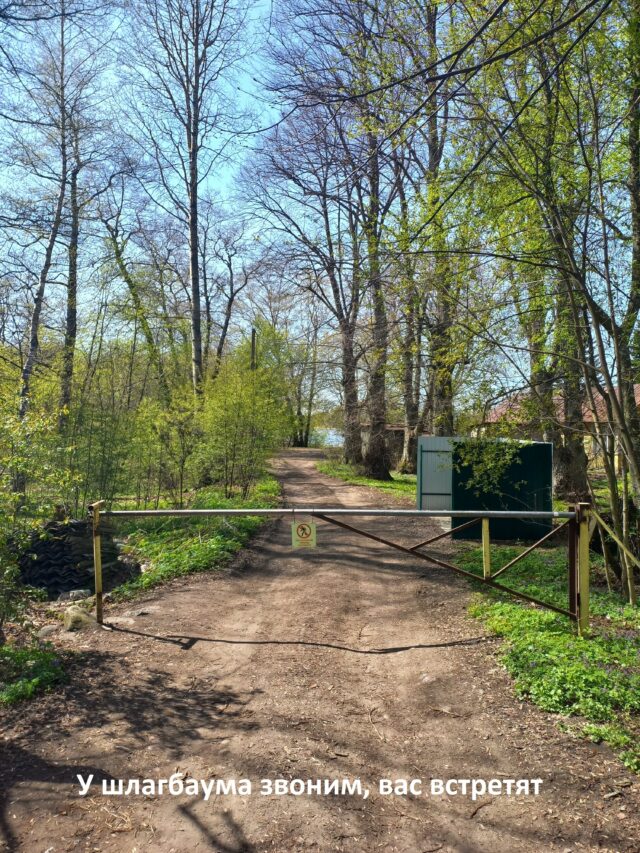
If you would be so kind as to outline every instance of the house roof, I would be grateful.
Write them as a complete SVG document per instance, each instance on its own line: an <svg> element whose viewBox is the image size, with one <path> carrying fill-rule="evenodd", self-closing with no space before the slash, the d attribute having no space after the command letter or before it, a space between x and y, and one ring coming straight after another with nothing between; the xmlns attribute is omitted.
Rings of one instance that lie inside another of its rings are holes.
<svg viewBox="0 0 640 853"><path fill-rule="evenodd" d="M531 392L517 392L505 398L493 407L486 416L483 423L487 424L496 423L503 420L511 420L515 422L524 414L523 409L527 401L531 399ZM599 422L608 422L609 418L607 412L606 401L598 391L594 390L595 413L589 401L584 402L582 408L582 417L585 424L592 423L597 420ZM564 410L564 398L560 395L554 395L553 402L556 420L561 423L565 421ZM640 384L634 384L634 392L636 407L640 409Z"/></svg>
<svg viewBox="0 0 640 853"><path fill-rule="evenodd" d="M385 431L404 431L405 427L404 423L385 423ZM360 424L361 430L370 430L370 422L365 422Z"/></svg>

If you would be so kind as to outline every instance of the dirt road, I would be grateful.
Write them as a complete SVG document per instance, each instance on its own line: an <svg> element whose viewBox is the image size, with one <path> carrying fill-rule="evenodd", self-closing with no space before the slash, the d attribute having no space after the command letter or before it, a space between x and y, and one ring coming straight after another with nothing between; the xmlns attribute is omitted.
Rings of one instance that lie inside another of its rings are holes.
<svg viewBox="0 0 640 853"><path fill-rule="evenodd" d="M289 524L280 521L265 528L228 574L194 576L106 614L117 630L55 636L55 642L87 651L68 687L4 715L0 721L0 833L5 849L44 853L67 851L158 851L164 853L267 851L492 851L640 851L638 812L640 786L603 747L575 740L555 727L553 718L515 699L510 681L495 660L495 643L465 611L471 593L464 580L344 531L319 523L317 550L291 551ZM283 455L276 466L291 505L381 505L370 490L346 486L316 473L312 450ZM467 796L382 796L377 788L380 778L422 779L428 793L430 779L543 779L540 796L484 796L474 802ZM102 796L102 779L162 779L176 773L187 779L252 779L251 795L185 796ZM361 779L370 796L260 795L260 779ZM416 521L378 520L367 525L411 544L438 531ZM89 794L80 798L76 774L95 776Z"/></svg>

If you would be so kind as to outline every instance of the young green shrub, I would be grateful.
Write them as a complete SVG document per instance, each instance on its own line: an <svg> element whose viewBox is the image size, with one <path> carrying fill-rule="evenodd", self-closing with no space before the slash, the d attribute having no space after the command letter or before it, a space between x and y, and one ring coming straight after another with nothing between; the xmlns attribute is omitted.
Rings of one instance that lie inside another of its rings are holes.
<svg viewBox="0 0 640 853"><path fill-rule="evenodd" d="M223 359L217 378L207 388L203 410L200 419L202 439L191 463L201 482L218 483L223 486L225 497L230 498L237 495L244 499L265 468L268 457L285 442L291 427L284 396L282 378L270 370L259 368L250 370L243 353L236 353Z"/></svg>
<svg viewBox="0 0 640 853"><path fill-rule="evenodd" d="M4 627L10 621L20 621L28 605L30 593L19 581L18 556L27 543L31 533L41 526L43 519L50 518L53 512L53 506L68 486L69 478L68 472L58 469L55 460L59 452L56 416L32 411L23 418L18 417L18 402L15 395L0 396L0 646L4 641Z"/></svg>

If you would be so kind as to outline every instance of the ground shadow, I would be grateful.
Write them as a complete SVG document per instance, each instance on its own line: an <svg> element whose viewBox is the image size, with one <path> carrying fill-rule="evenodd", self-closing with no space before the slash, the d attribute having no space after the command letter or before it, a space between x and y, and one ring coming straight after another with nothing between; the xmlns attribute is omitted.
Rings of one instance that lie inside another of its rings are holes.
<svg viewBox="0 0 640 853"><path fill-rule="evenodd" d="M239 824L228 811L222 813L222 817L231 838L232 842L223 842L218 835L215 835L193 811L191 805L180 805L178 809L200 832L211 848L218 853L252 853L256 849L249 842Z"/></svg>
<svg viewBox="0 0 640 853"><path fill-rule="evenodd" d="M135 635L180 646L183 650L189 650L199 642L217 644L263 646L295 646L328 649L363 655L382 655L402 653L413 650L473 645L495 639L487 635L460 639L441 643L419 644L361 649L334 643L297 640L250 640L193 636L178 634L162 636L109 624L107 620L106 626L116 632Z"/></svg>
<svg viewBox="0 0 640 853"><path fill-rule="evenodd" d="M42 783L48 787L46 797L56 800L59 795L66 796L78 785L77 774L94 775L93 786L98 790L103 780L114 778L89 758L86 763L64 764L50 763L36 754L43 732L54 732L59 743L70 737L70 748L83 740L83 734L92 731L126 744L128 751L105 757L111 764L130 760L149 744L151 734L158 746L174 759L179 760L185 749L193 750L194 742L205 739L199 730L223 737L241 730L256 729L257 725L244 710L257 690L242 693L216 687L214 674L203 671L202 677L185 684L176 683L167 672L153 666L135 669L123 656L100 652L77 655L67 667L68 683L54 693L44 696L30 710L25 721L18 706L3 713L3 729L18 732L13 740L3 742L0 751L0 837L8 850L17 849L17 841L9 825L7 809L9 802L14 799L16 786L24 782ZM128 769L128 775L135 776L135 766Z"/></svg>
<svg viewBox="0 0 640 853"><path fill-rule="evenodd" d="M18 842L7 820L7 812L12 788L24 782L33 782L45 785L68 785L76 782L79 773L85 778L93 774L95 784L100 785L103 780L111 780L112 776L99 767L85 764L53 764L42 758L15 742L8 742L0 746L0 838L9 851L17 850Z"/></svg>

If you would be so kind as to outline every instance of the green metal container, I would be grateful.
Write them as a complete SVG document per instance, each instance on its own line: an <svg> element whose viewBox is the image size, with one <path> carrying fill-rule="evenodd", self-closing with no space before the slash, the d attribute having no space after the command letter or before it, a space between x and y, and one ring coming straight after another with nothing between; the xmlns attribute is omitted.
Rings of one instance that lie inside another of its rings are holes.
<svg viewBox="0 0 640 853"><path fill-rule="evenodd" d="M489 489L469 487L473 473L468 454L464 449L464 441L457 440L452 443L452 510L467 510L552 511L553 471L553 444L544 442L522 442L502 441L507 459L497 466L498 472ZM551 519L521 520L490 520L491 540L532 540L539 539L551 530ZM454 527L464 524L464 519L452 517L453 538L460 539L479 540L481 536L481 523L456 533ZM497 445L492 442L494 454Z"/></svg>

